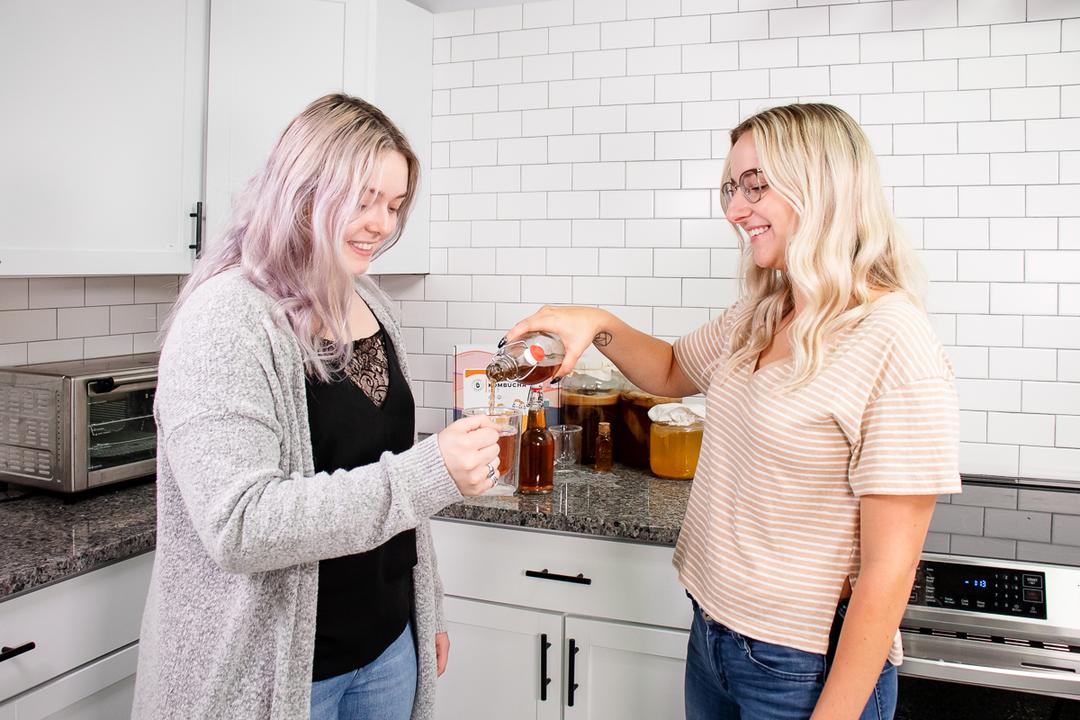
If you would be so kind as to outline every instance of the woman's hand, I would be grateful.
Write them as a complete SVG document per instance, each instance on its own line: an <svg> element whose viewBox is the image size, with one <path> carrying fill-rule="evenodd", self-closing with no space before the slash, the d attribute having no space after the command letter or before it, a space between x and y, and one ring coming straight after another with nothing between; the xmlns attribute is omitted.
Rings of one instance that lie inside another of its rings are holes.
<svg viewBox="0 0 1080 720"><path fill-rule="evenodd" d="M498 462L498 426L485 416L471 416L454 422L437 435L437 441L445 466L462 495L469 496L479 495L491 488L493 484L489 476L489 467Z"/></svg>
<svg viewBox="0 0 1080 720"><path fill-rule="evenodd" d="M444 632L438 632L435 637L435 643L437 666L437 677L442 675L445 670L447 662L450 644L449 640L448 633Z"/></svg>
<svg viewBox="0 0 1080 720"><path fill-rule="evenodd" d="M564 361L556 374L556 378L561 378L570 373L583 352L596 340L602 343L606 325L612 317L607 311L590 307L545 305L535 313L520 321L509 330L505 339L511 341L525 334L535 331L548 331L556 334L561 338L565 351Z"/></svg>

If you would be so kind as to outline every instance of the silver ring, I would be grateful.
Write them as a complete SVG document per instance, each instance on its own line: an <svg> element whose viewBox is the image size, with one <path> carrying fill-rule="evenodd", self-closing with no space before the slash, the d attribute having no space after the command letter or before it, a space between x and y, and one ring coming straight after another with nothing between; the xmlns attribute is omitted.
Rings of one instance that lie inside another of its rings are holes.
<svg viewBox="0 0 1080 720"><path fill-rule="evenodd" d="M493 488L497 484L498 478L498 473L496 467L492 464L489 463L487 466L488 471L487 474L488 479L491 481Z"/></svg>

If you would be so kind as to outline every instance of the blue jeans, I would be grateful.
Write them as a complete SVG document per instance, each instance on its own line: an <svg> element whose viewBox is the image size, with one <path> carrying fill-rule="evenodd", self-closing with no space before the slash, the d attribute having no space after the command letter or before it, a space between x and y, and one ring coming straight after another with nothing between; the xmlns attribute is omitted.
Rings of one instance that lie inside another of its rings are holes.
<svg viewBox="0 0 1080 720"><path fill-rule="evenodd" d="M413 708L417 677L417 659L411 626L407 624L404 631L378 658L362 668L331 678L312 683L310 720L409 720Z"/></svg>
<svg viewBox="0 0 1080 720"><path fill-rule="evenodd" d="M685 680L685 720L805 720L810 717L823 688L827 670L826 656L748 638L705 616L695 601L693 621L689 638ZM892 720L897 700L897 668L887 661L859 720ZM842 623L846 603L839 608L834 623Z"/></svg>

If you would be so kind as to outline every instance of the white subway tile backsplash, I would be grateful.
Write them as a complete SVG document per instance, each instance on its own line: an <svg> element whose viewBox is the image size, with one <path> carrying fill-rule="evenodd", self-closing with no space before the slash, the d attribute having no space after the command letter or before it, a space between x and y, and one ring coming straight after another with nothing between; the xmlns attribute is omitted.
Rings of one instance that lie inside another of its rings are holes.
<svg viewBox="0 0 1080 720"><path fill-rule="evenodd" d="M755 4L768 6L768 0L731 0L682 0L681 7L682 14L687 15L715 13L729 13L741 9L761 9L756 7L748 7ZM780 6L789 6L794 4L788 0L787 4L781 3Z"/></svg>
<svg viewBox="0 0 1080 720"><path fill-rule="evenodd" d="M655 97L654 86L654 78L650 76L636 76L634 77L610 77L600 80L600 94L598 102L605 105L622 105L636 103L652 103Z"/></svg>
<svg viewBox="0 0 1080 720"><path fill-rule="evenodd" d="M594 134L551 137L548 141L548 163L596 162L600 160L600 136Z"/></svg>
<svg viewBox="0 0 1080 720"><path fill-rule="evenodd" d="M1026 0L995 0L991 3L984 0L959 0L958 19L960 25L975 25L1020 22L1026 20Z"/></svg>
<svg viewBox="0 0 1080 720"><path fill-rule="evenodd" d="M680 221L676 219L641 219L625 221L625 246L630 247L645 247L649 248L672 247L678 247L680 242Z"/></svg>
<svg viewBox="0 0 1080 720"><path fill-rule="evenodd" d="M578 80L555 81L547 84L547 103L552 107L573 107L591 105L596 105L600 103L600 79L582 79Z"/></svg>
<svg viewBox="0 0 1080 720"><path fill-rule="evenodd" d="M1064 18L1075 17L1077 12L1073 0L1029 0L1028 7L1028 15L1027 19L1031 21L1056 18Z"/></svg>
<svg viewBox="0 0 1080 720"><path fill-rule="evenodd" d="M1080 277L1080 252L1073 250L1051 251L1033 250L1025 253L1025 279L1029 282L1060 282L1064 283L1077 282Z"/></svg>
<svg viewBox="0 0 1080 720"><path fill-rule="evenodd" d="M829 8L830 16L830 33L837 35L851 33L857 33L891 31L893 27L892 16L892 4L888 2L873 2L859 5L834 5Z"/></svg>
<svg viewBox="0 0 1080 720"><path fill-rule="evenodd" d="M81 337L75 339L51 340L27 343L27 362L31 364L69 361L83 358L84 341Z"/></svg>
<svg viewBox="0 0 1080 720"><path fill-rule="evenodd" d="M987 283L937 281L932 283L927 294L927 307L930 312L941 313L987 313L989 308L989 287Z"/></svg>
<svg viewBox="0 0 1080 720"><path fill-rule="evenodd" d="M1060 115L1060 92L1058 87L1046 87L1044 88L1000 88L991 90L991 120L1001 120L1055 118Z"/></svg>
<svg viewBox="0 0 1080 720"><path fill-rule="evenodd" d="M626 189L626 167L624 163L574 163L573 168L573 189L578 191L587 190Z"/></svg>
<svg viewBox="0 0 1080 720"><path fill-rule="evenodd" d="M556 80L566 80L574 78L574 56L571 52L552 55L541 55L526 57L521 60L521 76L518 82L523 81L527 83Z"/></svg>
<svg viewBox="0 0 1080 720"><path fill-rule="evenodd" d="M1057 447L1080 448L1080 415L1059 415L1056 420L1055 435L1055 444Z"/></svg>
<svg viewBox="0 0 1080 720"><path fill-rule="evenodd" d="M955 0L898 0L893 2L892 15L893 29L897 30L926 28L949 27L957 25L957 4Z"/></svg>
<svg viewBox="0 0 1080 720"><path fill-rule="evenodd" d="M56 337L60 339L105 335L110 334L110 308L106 306L97 306L93 307L67 308L58 308L56 318ZM157 328L150 328L146 331L149 331Z"/></svg>
<svg viewBox="0 0 1080 720"><path fill-rule="evenodd" d="M1052 317L1030 316L1024 319L1024 347L1033 347L1069 349L1080 349L1080 317Z"/></svg>
<svg viewBox="0 0 1080 720"><path fill-rule="evenodd" d="M20 279L0 280L0 283L8 283L10 287L7 304L0 298L0 308L7 309L76 307L84 305L85 295L85 282L83 277L60 277L56 278L34 277L28 279ZM27 283L29 283L29 304L27 304Z"/></svg>
<svg viewBox="0 0 1080 720"><path fill-rule="evenodd" d="M654 309L653 320L653 331L655 335L663 337L676 338L689 333L709 321L709 311L705 308L690 308L658 307Z"/></svg>
<svg viewBox="0 0 1080 720"><path fill-rule="evenodd" d="M975 216L982 217L1012 217L1023 216L1025 207L1024 190L1023 186L994 186L982 187L973 186L959 188L959 215L965 217Z"/></svg>
<svg viewBox="0 0 1080 720"><path fill-rule="evenodd" d="M893 204L896 214L903 217L955 217L958 213L957 189L950 187L898 187L893 190Z"/></svg>
<svg viewBox="0 0 1080 720"><path fill-rule="evenodd" d="M718 14L711 17L711 42L734 41L769 38L769 13L765 11L747 12Z"/></svg>
<svg viewBox="0 0 1080 720"><path fill-rule="evenodd" d="M1029 315L1055 314L1057 306L1057 286L1017 282L1012 283L994 283L991 287L991 295L990 312L994 314Z"/></svg>
<svg viewBox="0 0 1080 720"><path fill-rule="evenodd" d="M572 301L576 304L588 304L592 305L607 304L621 305L626 303L626 277L574 277L572 285Z"/></svg>
<svg viewBox="0 0 1080 720"><path fill-rule="evenodd" d="M546 218L547 199L545 193L539 192L523 192L519 193L498 193L498 202L497 217L493 218L488 217L479 219L520 220L531 219L542 219Z"/></svg>
<svg viewBox="0 0 1080 720"><path fill-rule="evenodd" d="M608 21L624 20L626 16L626 0L574 0L574 22L579 24Z"/></svg>
<svg viewBox="0 0 1080 720"><path fill-rule="evenodd" d="M779 67L789 67L798 65L798 41L794 38L763 40L746 40L739 42L739 66L742 70Z"/></svg>
<svg viewBox="0 0 1080 720"><path fill-rule="evenodd" d="M1080 185L1066 184L1057 185L1029 186L1026 190L1026 202L1027 214L1034 217L1043 217L1050 216L1055 217L1080 214Z"/></svg>
<svg viewBox="0 0 1080 720"><path fill-rule="evenodd" d="M449 210L449 218L454 221L469 220L491 220L496 219L497 198L496 194L472 194L468 195L455 195L449 196L450 203Z"/></svg>
<svg viewBox="0 0 1080 720"><path fill-rule="evenodd" d="M475 61L473 69L473 84L479 86L522 83L523 66L522 58L512 58Z"/></svg>
<svg viewBox="0 0 1080 720"><path fill-rule="evenodd" d="M1061 24L1055 20L1047 22L1029 22L991 26L990 55L1014 55L1058 52L1060 48Z"/></svg>
<svg viewBox="0 0 1080 720"><path fill-rule="evenodd" d="M521 189L521 183L525 168L515 165L508 165L504 166L488 166L471 168L471 178L449 191L454 192L470 192L468 187L471 183L471 192L478 193L488 193L502 191L517 191ZM526 166L527 168L540 167L546 168L552 166ZM468 168L463 169L468 172Z"/></svg>
<svg viewBox="0 0 1080 720"><path fill-rule="evenodd" d="M893 64L893 90L897 92L930 91L943 91L956 90L958 86L958 60L928 60L915 62L902 62Z"/></svg>
<svg viewBox="0 0 1080 720"><path fill-rule="evenodd" d="M545 276L523 275L521 279L521 298L523 302L549 304L567 304L572 302L572 276Z"/></svg>
<svg viewBox="0 0 1080 720"><path fill-rule="evenodd" d="M82 357L89 358L106 357L129 354L133 353L133 334L92 337L85 337L83 341L83 350Z"/></svg>
<svg viewBox="0 0 1080 720"><path fill-rule="evenodd" d="M713 72L711 78L711 96L713 100L722 100L739 99L745 97L761 97L768 94L769 72L765 69L760 70L745 70L721 72Z"/></svg>
<svg viewBox="0 0 1080 720"><path fill-rule="evenodd" d="M958 85L959 89L989 88L1010 88L1024 85L1026 74L1026 56L1016 56L992 58L960 59L958 66L959 78Z"/></svg>
<svg viewBox="0 0 1080 720"><path fill-rule="evenodd" d="M1056 378L1056 359L1057 351L1019 348L1002 348L992 347L989 356L989 370L990 378L997 379L1030 380L1044 380L1051 381Z"/></svg>
<svg viewBox="0 0 1080 720"><path fill-rule="evenodd" d="M640 190L628 190L624 191L601 191L600 198L600 217L605 218L649 218L654 217L654 197L653 192Z"/></svg>
<svg viewBox="0 0 1080 720"><path fill-rule="evenodd" d="M659 277L708 277L710 257L708 249L656 249L654 253L654 276Z"/></svg>
<svg viewBox="0 0 1080 720"><path fill-rule="evenodd" d="M1025 123L1027 131L1027 150L1031 151L1046 150L1080 150L1080 119L1069 118L1054 120L1030 120Z"/></svg>
<svg viewBox="0 0 1080 720"><path fill-rule="evenodd" d="M110 276L106 277L86 277L85 282L85 299L84 304L88 306L97 305L106 305L129 304L134 303L134 278L130 276ZM75 296L70 296L72 302Z"/></svg>
<svg viewBox="0 0 1080 720"><path fill-rule="evenodd" d="M1024 318L1017 316L971 314L969 315L958 315L956 319L956 344L967 345L1005 347L1018 347L1025 346Z"/></svg>
<svg viewBox="0 0 1080 720"><path fill-rule="evenodd" d="M798 58L800 66L826 65L858 63L860 59L860 36L854 35L807 37L799 37L798 50Z"/></svg>
<svg viewBox="0 0 1080 720"><path fill-rule="evenodd" d="M1049 446L1054 446L1055 420L1053 415L988 412L987 441L992 443Z"/></svg>
<svg viewBox="0 0 1080 720"><path fill-rule="evenodd" d="M1027 477L1068 480L1075 481L1077 476L1076 468L1080 467L1080 449L1026 447L1020 446L1019 474ZM1060 551L1053 556L1060 562ZM1044 559L1050 559L1044 555Z"/></svg>
<svg viewBox="0 0 1080 720"><path fill-rule="evenodd" d="M429 275L424 281L422 291L422 299L433 301L467 301L471 299L471 278L466 275Z"/></svg>
<svg viewBox="0 0 1080 720"><path fill-rule="evenodd" d="M1038 153L1030 152L1028 153L991 154L990 172L991 182L997 184L1050 184L1058 182L1058 153ZM1027 211L1031 214L1030 206Z"/></svg>
<svg viewBox="0 0 1080 720"><path fill-rule="evenodd" d="M433 33L435 38L472 34L474 30L474 12L472 9L453 12L438 13L433 16Z"/></svg>
<svg viewBox="0 0 1080 720"><path fill-rule="evenodd" d="M547 203L547 217L552 218L597 218L599 213L599 196L597 191L575 191L571 192L552 192L548 194Z"/></svg>
<svg viewBox="0 0 1080 720"><path fill-rule="evenodd" d="M620 248L616 249L599 249L599 270L601 275L632 277L648 277L652 275L653 267L653 252L649 249L633 249Z"/></svg>
<svg viewBox="0 0 1080 720"><path fill-rule="evenodd" d="M655 77L655 101L661 103L710 100L711 91L710 87L711 79L709 73L693 73L689 74L659 75Z"/></svg>
<svg viewBox="0 0 1080 720"><path fill-rule="evenodd" d="M829 70L825 67L803 67L803 68L770 69L770 87L772 93L783 96L796 95L810 95L828 93L830 86Z"/></svg>
<svg viewBox="0 0 1080 720"><path fill-rule="evenodd" d="M990 119L990 94L988 90L966 90L961 91L929 92L925 94L925 122L978 121Z"/></svg>
<svg viewBox="0 0 1080 720"><path fill-rule="evenodd" d="M988 377L988 348L947 346L945 350L954 366L957 377L976 379L984 379Z"/></svg>
<svg viewBox="0 0 1080 720"><path fill-rule="evenodd" d="M780 38L827 34L830 30L829 23L829 7L807 7L806 8L775 10L769 11L769 24L770 38Z"/></svg>
<svg viewBox="0 0 1080 720"><path fill-rule="evenodd" d="M900 32L866 33L859 36L859 44L861 49L855 61L860 61L864 63L873 63L899 61L920 61L924 59L924 46L923 31L904 31ZM849 39L857 36L843 36L836 38L829 36L828 40L839 40L851 42ZM800 63L802 58L800 44Z"/></svg>
<svg viewBox="0 0 1080 720"><path fill-rule="evenodd" d="M706 190L658 190L655 194L655 216L659 218L680 218L709 217L711 193Z"/></svg>
<svg viewBox="0 0 1080 720"><path fill-rule="evenodd" d="M531 2L523 4L523 27L528 28L546 27L561 25L571 25L573 21L573 0L539 0Z"/></svg>
<svg viewBox="0 0 1080 720"><path fill-rule="evenodd" d="M520 223L516 221L477 221L472 223L471 242L472 247L515 247L520 245ZM449 267L449 250L447 256L447 267Z"/></svg>
<svg viewBox="0 0 1080 720"><path fill-rule="evenodd" d="M626 284L627 302L632 305L641 305L653 307L679 307L682 303L681 291L682 285L682 280L678 278L663 278L650 277L646 278L627 278Z"/></svg>
<svg viewBox="0 0 1080 720"><path fill-rule="evenodd" d="M631 190L656 189L676 189L680 187L680 162L671 160L664 161L640 161L625 163L627 171L626 180L626 189Z"/></svg>
<svg viewBox="0 0 1080 720"><path fill-rule="evenodd" d="M573 54L573 62L574 78L595 78L621 76L626 75L626 51L622 49L606 50L578 52Z"/></svg>
<svg viewBox="0 0 1080 720"><path fill-rule="evenodd" d="M444 326L452 328L495 328L495 302L449 302L440 304L445 307L445 319Z"/></svg>
<svg viewBox="0 0 1080 720"><path fill-rule="evenodd" d="M951 58L984 57L989 54L990 40L990 32L987 26L979 27L964 27L925 31L925 60Z"/></svg>
<svg viewBox="0 0 1080 720"><path fill-rule="evenodd" d="M521 222L521 246L526 247L547 247L554 248L569 247L571 243L571 224L569 220L528 220Z"/></svg>
<svg viewBox="0 0 1080 720"><path fill-rule="evenodd" d="M959 152L970 153L1020 152L1025 150L1025 122L1003 121L1001 122L973 122L960 124L957 131Z"/></svg>
<svg viewBox="0 0 1080 720"><path fill-rule="evenodd" d="M510 5L498 7L480 8L475 10L474 25L474 33L484 33L508 30L517 30L522 28L523 5Z"/></svg>
<svg viewBox="0 0 1080 720"><path fill-rule="evenodd" d="M601 48L605 49L614 48L624 48L652 46L654 37L654 22L650 19L636 19L619 22L606 22L601 25Z"/></svg>
<svg viewBox="0 0 1080 720"><path fill-rule="evenodd" d="M681 0L628 0L627 11L627 19L679 16L680 8Z"/></svg>
<svg viewBox="0 0 1080 720"><path fill-rule="evenodd" d="M871 64L831 66L831 90L832 94L873 93L887 93L893 91L893 66L889 63L876 63Z"/></svg>
<svg viewBox="0 0 1080 720"><path fill-rule="evenodd" d="M499 36L496 32L479 35L470 35L454 37L451 46L451 61L460 62L499 57Z"/></svg>
<svg viewBox="0 0 1080 720"><path fill-rule="evenodd" d="M529 29L519 31L503 32L499 34L500 57L506 57L544 54L548 51L548 31L544 29Z"/></svg>
<svg viewBox="0 0 1080 720"><path fill-rule="evenodd" d="M990 247L997 249L1018 248L1016 249L1052 249L1057 247L1057 220L1053 218L995 218L990 221Z"/></svg>
<svg viewBox="0 0 1080 720"><path fill-rule="evenodd" d="M655 20L654 41L656 46L673 45L682 45L709 42L711 33L709 24L698 17L681 17L677 18L664 18Z"/></svg>
<svg viewBox="0 0 1080 720"><path fill-rule="evenodd" d="M1021 412L1021 382L1009 380L989 380L957 378L956 385L960 400L961 407L966 409L995 411L1016 412Z"/></svg>

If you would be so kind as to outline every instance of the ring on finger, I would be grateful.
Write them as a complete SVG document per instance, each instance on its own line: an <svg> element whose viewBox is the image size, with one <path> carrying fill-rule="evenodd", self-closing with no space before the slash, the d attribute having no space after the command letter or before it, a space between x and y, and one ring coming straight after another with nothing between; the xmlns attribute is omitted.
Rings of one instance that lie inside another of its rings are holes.
<svg viewBox="0 0 1080 720"><path fill-rule="evenodd" d="M491 482L493 488L497 484L498 476L497 466L493 463L489 463L487 466L487 477Z"/></svg>

